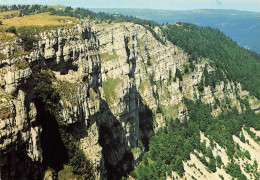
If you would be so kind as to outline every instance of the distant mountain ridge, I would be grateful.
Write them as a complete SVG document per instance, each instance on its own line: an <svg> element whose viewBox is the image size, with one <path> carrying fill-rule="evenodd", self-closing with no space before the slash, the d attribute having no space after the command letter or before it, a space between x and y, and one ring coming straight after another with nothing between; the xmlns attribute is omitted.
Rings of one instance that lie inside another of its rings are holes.
<svg viewBox="0 0 260 180"><path fill-rule="evenodd" d="M209 26L214 28L218 28L235 41L241 46L256 52L260 55L260 13L258 12L243 11L231 10L215 10L211 9L193 10L166 10L144 9L91 9L94 11L98 12L100 11L108 13L117 13L130 16L139 17L145 19L153 20L159 23L167 23L186 22L195 24L201 26Z"/></svg>

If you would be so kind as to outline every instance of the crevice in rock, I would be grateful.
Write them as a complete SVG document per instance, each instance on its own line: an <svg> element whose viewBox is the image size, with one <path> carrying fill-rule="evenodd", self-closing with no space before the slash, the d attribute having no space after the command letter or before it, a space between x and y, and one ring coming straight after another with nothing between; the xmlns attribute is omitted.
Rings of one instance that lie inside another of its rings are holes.
<svg viewBox="0 0 260 180"><path fill-rule="evenodd" d="M41 141L41 145L43 152L43 167L45 170L48 166L49 167L53 169L57 172L62 169L64 164L68 163L68 154L67 149L64 144L62 140L59 128L58 122L48 109L43 102L36 101L37 115L37 121L41 124L42 128L43 129L40 137Z"/></svg>

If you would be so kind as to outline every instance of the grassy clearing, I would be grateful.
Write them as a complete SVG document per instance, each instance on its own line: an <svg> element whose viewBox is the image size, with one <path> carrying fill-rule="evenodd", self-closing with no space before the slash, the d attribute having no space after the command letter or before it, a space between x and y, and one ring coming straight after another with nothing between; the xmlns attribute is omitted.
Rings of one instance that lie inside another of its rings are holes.
<svg viewBox="0 0 260 180"><path fill-rule="evenodd" d="M171 93L170 93L166 84L167 83L162 82L161 85L161 89L163 93L161 97L161 100L165 100L169 99L169 98L171 95ZM160 87L160 82L158 86L157 84L157 87Z"/></svg>
<svg viewBox="0 0 260 180"><path fill-rule="evenodd" d="M134 147L136 148L132 148L131 151L133 155L136 155L137 153L137 155L141 153L142 152L140 148L138 147Z"/></svg>
<svg viewBox="0 0 260 180"><path fill-rule="evenodd" d="M46 25L59 26L68 25L68 22L77 22L77 19L73 17L61 16L57 16L51 15L52 14L50 12L42 13L34 15L30 15L22 17L17 17L10 19L4 19L3 21L3 25L0 27L7 28L11 26L19 27L22 26L48 26Z"/></svg>
<svg viewBox="0 0 260 180"><path fill-rule="evenodd" d="M60 81L58 82L58 86L57 88L61 99L64 104L65 107L67 107L67 103L69 103L73 106L75 106L76 105L78 101L77 92L79 86L80 85L76 83L72 83L67 81Z"/></svg>
<svg viewBox="0 0 260 180"><path fill-rule="evenodd" d="M164 106L162 105L161 107L163 112L165 116L165 117L174 119L178 117L178 109L179 105L178 104L174 104L176 105Z"/></svg>
<svg viewBox="0 0 260 180"><path fill-rule="evenodd" d="M114 50L113 54L106 53L100 54L100 57L101 61L106 62L104 61L118 60L119 56L117 55L115 51Z"/></svg>
<svg viewBox="0 0 260 180"><path fill-rule="evenodd" d="M118 86L121 81L121 79L120 78L112 79L114 78L109 78L107 81L103 82L102 81L102 85L105 95L106 99L109 105L111 106L113 102L113 100L116 96L117 94L116 90L115 92L117 86Z"/></svg>
<svg viewBox="0 0 260 180"><path fill-rule="evenodd" d="M141 56L145 51L145 46L143 41L140 37L139 39L138 37L137 44L140 49Z"/></svg>
<svg viewBox="0 0 260 180"><path fill-rule="evenodd" d="M17 37L15 34L6 32L0 32L0 42L3 42L12 41L18 38Z"/></svg>
<svg viewBox="0 0 260 180"><path fill-rule="evenodd" d="M137 43L140 48L144 47L144 43L142 39L140 38L138 38Z"/></svg>
<svg viewBox="0 0 260 180"><path fill-rule="evenodd" d="M3 42L10 42L18 38L22 39L23 43L24 50L28 52L33 48L33 46L34 42L38 41L37 35L42 32L47 31L53 30L59 28L59 27L70 28L77 22L77 19L73 17L51 15L50 11L45 13L42 13L38 14L25 16L21 17L16 17L18 16L8 19L3 19L2 21L2 25L0 25L0 41ZM0 13L0 17L2 16L6 16L6 14L13 14L10 12L6 12L4 13ZM19 13L18 11L14 13Z"/></svg>
<svg viewBox="0 0 260 180"><path fill-rule="evenodd" d="M7 11L9 12L4 12L0 13L0 19L9 19L15 17L17 17L19 13L19 11Z"/></svg>
<svg viewBox="0 0 260 180"><path fill-rule="evenodd" d="M151 83L149 79L148 79L141 81L140 88L142 94L144 94L144 92L147 87L151 87Z"/></svg>

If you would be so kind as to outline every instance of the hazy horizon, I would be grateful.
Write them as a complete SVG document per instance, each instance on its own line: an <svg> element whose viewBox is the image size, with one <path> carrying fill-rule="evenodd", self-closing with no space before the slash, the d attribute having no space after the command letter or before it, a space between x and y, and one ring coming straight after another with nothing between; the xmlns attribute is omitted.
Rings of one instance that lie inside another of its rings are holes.
<svg viewBox="0 0 260 180"><path fill-rule="evenodd" d="M32 4L55 5L60 5L76 7L81 7L93 9L94 8L118 8L123 9L121 8L140 9L149 9L172 10L187 10L210 9L226 9L243 11L247 11L260 12L260 0L159 0L161 1L155 0L109 0L111 1L103 0L76 0L72 1L66 0L61 1L59 0L37 0L39 1L33 0L0 0L0 5L27 4Z"/></svg>
<svg viewBox="0 0 260 180"><path fill-rule="evenodd" d="M112 8L107 8L103 7L105 8L87 8L91 10L92 9L131 9L146 10L157 10L172 11L192 11L207 10L225 10L229 11L227 10L234 11L242 11L251 12L260 13L260 11L255 11L245 10L229 9L209 9L211 8L205 9L206 8L202 9L204 8L198 9L165 9L149 8L122 8L118 7L120 8L116 8L110 7Z"/></svg>

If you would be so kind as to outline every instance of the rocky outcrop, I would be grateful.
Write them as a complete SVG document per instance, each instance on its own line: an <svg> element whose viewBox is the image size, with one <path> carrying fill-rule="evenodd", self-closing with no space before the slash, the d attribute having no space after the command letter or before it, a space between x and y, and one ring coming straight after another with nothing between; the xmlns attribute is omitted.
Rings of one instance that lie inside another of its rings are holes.
<svg viewBox="0 0 260 180"><path fill-rule="evenodd" d="M69 127L87 158L93 163L96 179L118 179L130 172L139 161L148 147L149 133L154 133L161 127L165 125L165 120L172 118L188 118L188 113L183 101L185 97L192 99L201 98L204 102L213 105L216 99L223 100L227 96L232 99L232 106L240 107L232 88L242 92L241 87L231 82L227 85L221 82L213 89L205 87L203 93L196 88L203 77L203 71L206 64L204 60L197 64L194 71L184 74L184 67L188 62L188 55L179 48L166 41L164 46L153 37L152 33L143 27L132 23L120 23L109 25L97 25L87 21L77 25L70 29L60 29L42 33L36 49L24 58L30 65L23 69L14 68L16 60L1 60L0 73L2 107L6 107L0 123L0 147L2 152L3 176L10 179L19 176L25 178L32 177L38 179L43 177L42 165L44 161L48 141L44 140L43 131L48 131L48 124L43 124L46 119L51 119L44 108L39 109L39 104L35 103L33 95L34 77L34 68L51 71L55 77L52 83L60 98L58 104L61 108L58 114L59 121ZM175 76L177 69L182 72L182 79ZM221 111L218 106L212 113L217 114ZM214 69L207 65L209 73L214 73ZM160 34L160 29L156 27L156 32ZM245 97L245 91L240 97ZM15 166L20 163L19 168Z"/></svg>

